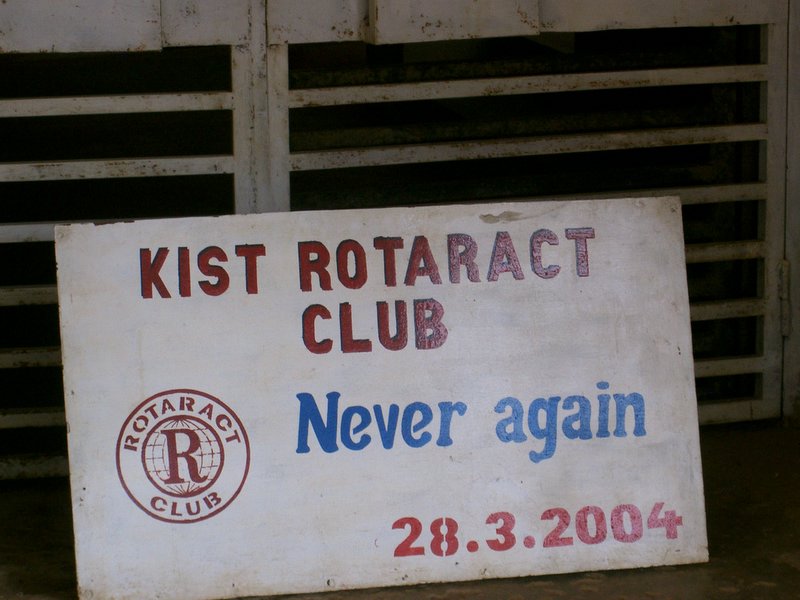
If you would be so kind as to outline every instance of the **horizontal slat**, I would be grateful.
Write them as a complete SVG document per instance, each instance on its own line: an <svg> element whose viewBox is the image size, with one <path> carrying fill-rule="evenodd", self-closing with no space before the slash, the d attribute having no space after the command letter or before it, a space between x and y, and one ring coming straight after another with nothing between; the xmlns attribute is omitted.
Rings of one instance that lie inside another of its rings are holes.
<svg viewBox="0 0 800 600"><path fill-rule="evenodd" d="M702 321L720 319L736 318L757 316L765 314L766 310L766 302L762 299L746 299L742 300L731 300L727 301L695 303L690 306L691 321Z"/></svg>
<svg viewBox="0 0 800 600"><path fill-rule="evenodd" d="M746 201L766 198L767 188L766 183L749 183L747 184L732 184L713 186L638 189L621 191L617 190L590 193L550 196L546 199L566 200L635 197L679 196L683 205L708 204L726 202Z"/></svg>
<svg viewBox="0 0 800 600"><path fill-rule="evenodd" d="M233 95L229 93L198 93L196 94L147 95L93 96L45 98L29 98L0 101L0 118L60 116L126 113L231 110L233 106Z"/></svg>
<svg viewBox="0 0 800 600"><path fill-rule="evenodd" d="M292 90L289 95L289 107L293 108L456 98L483 96L497 96L664 86L766 81L768 73L766 65L744 65L715 67L627 71L476 79L376 85L304 89Z"/></svg>
<svg viewBox="0 0 800 600"><path fill-rule="evenodd" d="M702 377L723 376L748 373L758 373L764 371L765 367L765 358L755 356L753 357L742 357L722 359L710 359L696 360L694 365L696 378Z"/></svg>
<svg viewBox="0 0 800 600"><path fill-rule="evenodd" d="M670 1L642 4L641 0L604 0L601 10L597 10L598 4L590 0L540 0L540 13L543 31L597 31L609 29L639 29L669 27L704 27L785 22L785 4L780 0L762 0L758 2L748 2L740 0L715 0L711 2L684 2Z"/></svg>
<svg viewBox="0 0 800 600"><path fill-rule="evenodd" d="M0 287L0 306L34 305L57 304L57 291L55 286L51 285L37 285L35 286L7 287Z"/></svg>
<svg viewBox="0 0 800 600"><path fill-rule="evenodd" d="M686 263L717 262L721 261L744 260L760 258L765 257L766 249L766 244L761 241L742 241L738 242L710 244L690 244L686 246Z"/></svg>
<svg viewBox="0 0 800 600"><path fill-rule="evenodd" d="M119 218L115 220L75 220L67 222L60 221L54 222L22 223L15 223L0 225L0 244L7 243L50 242L54 241L54 226L81 223L93 223L97 224L119 222Z"/></svg>
<svg viewBox="0 0 800 600"><path fill-rule="evenodd" d="M53 477L67 476L68 472L68 461L66 456L12 456L0 458L0 480Z"/></svg>
<svg viewBox="0 0 800 600"><path fill-rule="evenodd" d="M698 406L699 420L700 424L704 425L739 422L780 417L780 404L776 402L766 402L762 400L733 400L717 403L703 403Z"/></svg>
<svg viewBox="0 0 800 600"><path fill-rule="evenodd" d="M59 347L39 347L37 348L22 348L4 349L0 350L0 368L17 368L51 366L61 366L61 352Z"/></svg>
<svg viewBox="0 0 800 600"><path fill-rule="evenodd" d="M50 0L26 0L21 4L4 0L0 4L0 22L2 26L0 33L0 42L3 52L42 53L112 52L158 50L162 47L160 4L159 0L114 1L97 4L83 0L74 0L54 2Z"/></svg>
<svg viewBox="0 0 800 600"><path fill-rule="evenodd" d="M8 163L0 164L0 181L32 181L86 179L98 179L128 177L141 177L232 173L234 169L233 157L228 156L210 156L206 157L190 157L135 159L100 161L74 161L31 163Z"/></svg>
<svg viewBox="0 0 800 600"><path fill-rule="evenodd" d="M667 27L726 26L743 24L786 23L786 0L764 0L757 2L745 2L741 0L716 0L712 2L655 2L643 5L640 0L608 0L600 4L595 0L539 0L541 32L568 32L634 28L639 29ZM267 4L267 31L269 44L358 41L365 38L368 20L368 1L342 0L335 2L321 2L317 0L270 0Z"/></svg>
<svg viewBox="0 0 800 600"><path fill-rule="evenodd" d="M755 124L690 128L660 129L526 138L455 142L293 153L290 158L291 170L296 171L451 161L597 151L734 142L767 139L767 125Z"/></svg>
<svg viewBox="0 0 800 600"><path fill-rule="evenodd" d="M680 195L683 205L709 204L723 202L749 201L767 198L768 188L767 183L749 183L745 184L735 184L716 186L676 189L671 191L676 195Z"/></svg>
<svg viewBox="0 0 800 600"><path fill-rule="evenodd" d="M41 411L0 413L0 429L65 426L65 415L63 410L52 409Z"/></svg>
<svg viewBox="0 0 800 600"><path fill-rule="evenodd" d="M49 222L43 222L41 223L17 223L0 225L0 244L5 243L21 243L50 241L54 241L54 226L63 223Z"/></svg>

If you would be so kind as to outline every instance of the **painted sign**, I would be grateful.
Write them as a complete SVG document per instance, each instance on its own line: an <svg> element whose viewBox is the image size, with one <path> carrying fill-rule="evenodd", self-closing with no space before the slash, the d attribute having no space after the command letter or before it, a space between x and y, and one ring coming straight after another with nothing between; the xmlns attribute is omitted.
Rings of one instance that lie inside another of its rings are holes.
<svg viewBox="0 0 800 600"><path fill-rule="evenodd" d="M707 550L679 200L650 198L238 216L58 227L56 233L72 492L80 594L86 598L219 598L634 567L705 561Z"/></svg>

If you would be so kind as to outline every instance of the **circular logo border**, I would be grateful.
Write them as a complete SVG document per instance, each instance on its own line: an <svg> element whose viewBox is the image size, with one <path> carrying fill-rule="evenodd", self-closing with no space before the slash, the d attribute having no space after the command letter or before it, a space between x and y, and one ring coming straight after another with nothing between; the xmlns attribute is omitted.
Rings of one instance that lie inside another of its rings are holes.
<svg viewBox="0 0 800 600"><path fill-rule="evenodd" d="M250 462L250 449L249 438L241 420L235 412L224 402L212 395L195 389L185 388L177 388L159 392L149 397L137 405L130 413L120 429L116 445L115 454L116 470L121 484L127 495L134 503L138 507L149 516L163 522L175 524L183 524L194 523L211 518L226 508L237 498L243 487L249 474ZM202 397L222 407L236 422L241 432L246 457L244 469L241 476L241 482L228 500L210 512L199 517L187 519L171 519L155 514L140 502L130 490L123 474L120 458L120 451L126 429L131 421L147 404L170 394L184 394Z"/></svg>

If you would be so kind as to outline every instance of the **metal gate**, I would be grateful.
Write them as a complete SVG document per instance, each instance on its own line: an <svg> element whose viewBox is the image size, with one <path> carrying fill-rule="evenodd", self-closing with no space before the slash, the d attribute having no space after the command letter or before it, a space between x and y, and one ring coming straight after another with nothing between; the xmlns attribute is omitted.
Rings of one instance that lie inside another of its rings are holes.
<svg viewBox="0 0 800 600"><path fill-rule="evenodd" d="M792 382L798 369L783 366L783 337L789 335L788 264L784 259L788 2L715 2L684 9L682 3L555 1L486 2L432 15L424 2L403 3L418 12L393 11L390 1L240 0L220 9L213 1L114 1L109 22L92 23L91 34L53 25L69 23L80 29L93 2L70 3L85 15L47 13L42 2L8 0L0 9L0 31L0 70L6 74L0 87L0 187L4 217L0 229L0 250L4 266L0 294L5 334L0 340L0 378L2 382L0 479L66 473L52 241L54 222L469 201L676 194L683 199L700 420L704 423L780 417L783 377ZM507 7L488 22L468 12Z"/></svg>
<svg viewBox="0 0 800 600"><path fill-rule="evenodd" d="M9 1L0 6L0 200L3 206L0 227L0 313L3 325L0 335L0 479L60 475L67 473L65 431L53 245L54 223L255 212L263 186L258 175L263 169L263 128L253 108L255 95L264 96L265 80L263 69L264 7L262 2L230 2L222 9L215 5L149 0L75 1L68 5L39 0Z"/></svg>
<svg viewBox="0 0 800 600"><path fill-rule="evenodd" d="M275 186L275 194L288 194L292 208L376 206L523 197L535 198L678 194L683 200L697 383L702 423L778 417L781 413L783 335L788 333L786 320L781 321L781 294L788 274L783 260L787 5L773 2L754 8L744 3L703 3L686 10L670 3L616 2L597 8L585 2L541 2L535 35L524 38L418 42L439 37L429 18L385 23L393 45L374 47L361 43L377 25L366 15L338 10L309 24L303 3L271 3L268 21L271 111L290 114L288 128L275 133L291 142L272 155L290 179ZM473 34L449 23L443 37Z"/></svg>

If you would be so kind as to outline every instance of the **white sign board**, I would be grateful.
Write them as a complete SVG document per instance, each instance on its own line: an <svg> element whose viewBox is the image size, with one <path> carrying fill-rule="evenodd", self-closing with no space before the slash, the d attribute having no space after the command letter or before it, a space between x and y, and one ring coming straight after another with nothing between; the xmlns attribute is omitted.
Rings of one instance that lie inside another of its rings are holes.
<svg viewBox="0 0 800 600"><path fill-rule="evenodd" d="M686 563L708 559L679 201L664 198L477 205L367 211L292 213L59 227L56 232L71 476L79 586L84 598L219 598Z"/></svg>

